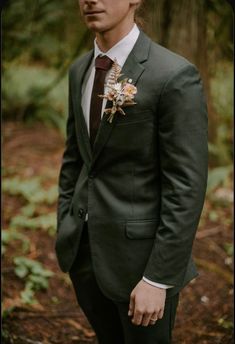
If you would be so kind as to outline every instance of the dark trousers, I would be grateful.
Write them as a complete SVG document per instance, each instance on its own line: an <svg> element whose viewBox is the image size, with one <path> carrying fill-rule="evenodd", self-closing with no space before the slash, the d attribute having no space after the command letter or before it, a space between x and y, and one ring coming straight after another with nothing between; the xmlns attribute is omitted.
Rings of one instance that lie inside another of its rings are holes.
<svg viewBox="0 0 235 344"><path fill-rule="evenodd" d="M92 268L92 264L90 252L87 224L85 223L80 245L77 256L69 273L75 292L78 303L94 330L98 338L99 344L170 344L179 297L179 293L166 300L164 315L162 319L157 321L154 325L150 325L146 327L134 325L131 321L131 317L128 316L129 302L116 302L106 297L101 291L98 285Z"/></svg>

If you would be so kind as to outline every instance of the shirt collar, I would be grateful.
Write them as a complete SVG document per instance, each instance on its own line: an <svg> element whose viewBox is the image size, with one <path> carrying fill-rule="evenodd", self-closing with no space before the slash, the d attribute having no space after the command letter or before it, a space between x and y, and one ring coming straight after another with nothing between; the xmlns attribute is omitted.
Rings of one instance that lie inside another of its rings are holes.
<svg viewBox="0 0 235 344"><path fill-rule="evenodd" d="M105 55L109 57L109 58L113 60L116 58L118 65L122 68L127 58L134 46L138 38L140 31L136 24L134 24L134 25L130 32L109 50L105 53L100 50L95 39L94 44L94 58L95 58L99 55Z"/></svg>

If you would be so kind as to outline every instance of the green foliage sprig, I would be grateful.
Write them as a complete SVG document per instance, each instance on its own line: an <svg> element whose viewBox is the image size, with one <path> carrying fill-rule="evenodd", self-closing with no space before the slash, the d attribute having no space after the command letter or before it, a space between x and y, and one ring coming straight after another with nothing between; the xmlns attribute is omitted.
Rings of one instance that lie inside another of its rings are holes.
<svg viewBox="0 0 235 344"><path fill-rule="evenodd" d="M33 304L37 303L35 296L35 292L39 290L47 289L49 285L48 279L55 274L50 270L44 268L40 262L24 257L19 256L14 258L15 269L14 270L15 274L20 278L25 280L25 286L24 290L20 292L22 302L28 304Z"/></svg>
<svg viewBox="0 0 235 344"><path fill-rule="evenodd" d="M37 229L41 229L47 231L49 235L54 235L56 228L56 214L57 213L53 212L45 215L41 215L36 217L30 218L28 216L22 215L18 215L13 217L10 223L10 227L13 228L25 228L33 230Z"/></svg>
<svg viewBox="0 0 235 344"><path fill-rule="evenodd" d="M229 178L233 168L232 164L227 166L223 166L215 168L209 171L208 175L207 192L207 193L211 193L213 191L219 186L225 186L228 181Z"/></svg>
<svg viewBox="0 0 235 344"><path fill-rule="evenodd" d="M27 202L25 206L21 208L21 212L17 215L12 217L10 221L9 227L14 230L13 232L15 237L17 236L16 231L17 228L40 229L40 228L46 231L51 235L55 234L56 226L56 212L51 212L46 214L35 216L36 211L39 204L48 205L53 205L57 201L58 195L58 185L53 185L47 190L43 188L40 177L35 177L30 179L24 180L18 177L14 177L12 178L4 178L2 185L3 191L8 194L14 196L20 196L24 198ZM9 238L9 241L12 237L13 233ZM18 236L20 239L20 232ZM8 234L4 234L5 236Z"/></svg>
<svg viewBox="0 0 235 344"><path fill-rule="evenodd" d="M53 185L50 189L44 189L41 183L40 178L37 177L25 180L23 180L18 177L14 177L12 178L6 178L3 180L2 187L3 191L11 195L17 196L19 195L23 197L27 201L30 203L45 203L50 205L56 202L58 195L58 189L57 185Z"/></svg>
<svg viewBox="0 0 235 344"><path fill-rule="evenodd" d="M27 253L30 247L30 240L23 234L19 232L18 233L15 229L12 229L8 230L3 230L1 234L2 244L2 255L4 254L6 250L6 246L10 244L13 241L18 240L20 241L22 245L22 249L24 253Z"/></svg>

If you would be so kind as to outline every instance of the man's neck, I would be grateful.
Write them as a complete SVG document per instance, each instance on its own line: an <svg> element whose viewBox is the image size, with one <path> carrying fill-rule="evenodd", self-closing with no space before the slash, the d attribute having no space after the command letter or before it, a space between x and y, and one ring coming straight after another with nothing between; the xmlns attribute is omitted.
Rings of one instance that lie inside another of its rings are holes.
<svg viewBox="0 0 235 344"><path fill-rule="evenodd" d="M120 27L116 27L113 29L109 30L105 32L97 32L96 35L96 41L98 46L101 51L105 53L109 50L127 35L132 29L134 25L134 21L130 22L125 25L123 25L119 28Z"/></svg>

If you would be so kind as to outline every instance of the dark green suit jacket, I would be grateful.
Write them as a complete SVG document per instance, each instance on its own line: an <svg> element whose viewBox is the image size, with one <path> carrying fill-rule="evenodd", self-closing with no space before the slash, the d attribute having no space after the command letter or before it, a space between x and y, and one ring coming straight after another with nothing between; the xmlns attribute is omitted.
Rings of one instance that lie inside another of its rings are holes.
<svg viewBox="0 0 235 344"><path fill-rule="evenodd" d="M183 288L197 273L191 254L193 242L203 206L207 182L208 150L207 140L208 128L207 110L200 77L195 66L182 57L151 41L142 31L123 68L123 77L131 78L137 88L136 105L125 108L126 116L117 113L111 125L107 120L107 115L103 115L92 153L81 104L81 89L83 79L93 57L93 50L75 61L69 70L69 114L67 124L67 138L59 180L58 225L55 248L60 267L64 272L68 272L78 251L86 211L89 215L88 227L94 271L99 285L104 294L115 300L128 301L132 290L141 279L143 275L153 281L176 286L167 290L167 298Z"/></svg>

